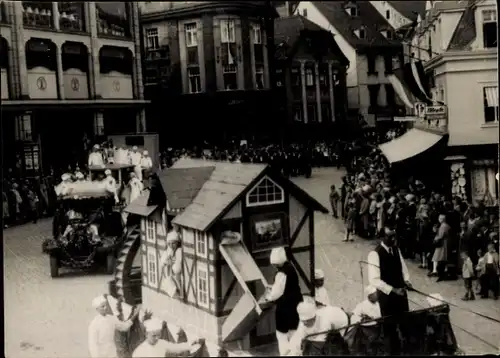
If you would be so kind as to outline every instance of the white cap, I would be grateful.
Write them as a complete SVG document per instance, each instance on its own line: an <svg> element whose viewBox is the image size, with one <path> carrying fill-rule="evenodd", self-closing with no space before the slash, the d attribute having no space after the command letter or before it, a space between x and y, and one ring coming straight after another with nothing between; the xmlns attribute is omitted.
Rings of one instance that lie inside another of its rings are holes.
<svg viewBox="0 0 500 358"><path fill-rule="evenodd" d="M300 320L302 321L306 321L312 319L316 316L316 305L309 301L303 301L298 304L297 309L298 315Z"/></svg>
<svg viewBox="0 0 500 358"><path fill-rule="evenodd" d="M180 238L177 232L178 231L171 231L167 234L166 241L167 243L174 242L180 242Z"/></svg>
<svg viewBox="0 0 500 358"><path fill-rule="evenodd" d="M97 144L96 144L92 147L95 149L99 149L101 147Z"/></svg>
<svg viewBox="0 0 500 358"><path fill-rule="evenodd" d="M76 172L76 178L80 179L84 178L84 175L80 172Z"/></svg>
<svg viewBox="0 0 500 358"><path fill-rule="evenodd" d="M405 200L408 201L410 201L414 199L414 195L412 194L408 194L405 196Z"/></svg>
<svg viewBox="0 0 500 358"><path fill-rule="evenodd" d="M368 191L371 190L371 186L370 185L367 185L363 186L362 190L364 191Z"/></svg>
<svg viewBox="0 0 500 358"><path fill-rule="evenodd" d="M323 270L319 269L316 269L314 273L314 278L317 279L323 279L325 277L324 274Z"/></svg>
<svg viewBox="0 0 500 358"><path fill-rule="evenodd" d="M144 150L143 153L143 155L147 155L150 153L146 150Z"/></svg>
<svg viewBox="0 0 500 358"><path fill-rule="evenodd" d="M105 175L111 175L111 170L107 169L106 171L105 169L105 173L104 171Z"/></svg>
<svg viewBox="0 0 500 358"><path fill-rule="evenodd" d="M69 180L71 177L71 175L67 173L66 173L62 175L61 178L63 181Z"/></svg>
<svg viewBox="0 0 500 358"><path fill-rule="evenodd" d="M163 322L157 318L154 318L154 317L150 319L145 321L144 324L144 325L146 332L150 332L161 331L163 327Z"/></svg>
<svg viewBox="0 0 500 358"><path fill-rule="evenodd" d="M282 247L278 247L280 248L273 248L270 255L270 263L273 265L280 265L284 264L287 260L286 252L284 248Z"/></svg>
<svg viewBox="0 0 500 358"><path fill-rule="evenodd" d="M370 285L365 288L365 290L367 295L370 295L377 292L376 288L374 286Z"/></svg>
<svg viewBox="0 0 500 358"><path fill-rule="evenodd" d="M431 297L427 297L427 299L426 299L428 303L431 307L438 306L444 304L444 298L438 293L434 293L429 295Z"/></svg>
<svg viewBox="0 0 500 358"><path fill-rule="evenodd" d="M107 299L103 296L105 295L101 295L96 297L92 300L92 306L93 308L97 308L102 305L102 304L107 302Z"/></svg>
<svg viewBox="0 0 500 358"><path fill-rule="evenodd" d="M133 150L137 150L139 148L137 146L133 146L132 148Z"/></svg>

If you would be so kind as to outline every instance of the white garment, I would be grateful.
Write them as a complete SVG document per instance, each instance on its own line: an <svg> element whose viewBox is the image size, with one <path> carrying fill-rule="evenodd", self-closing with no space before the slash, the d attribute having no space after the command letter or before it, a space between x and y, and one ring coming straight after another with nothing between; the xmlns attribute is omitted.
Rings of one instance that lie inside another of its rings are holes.
<svg viewBox="0 0 500 358"><path fill-rule="evenodd" d="M289 342L291 338L295 334L296 330L291 330L286 333L281 333L283 332L276 331L276 337L277 339L280 356L286 355L286 354L289 350Z"/></svg>
<svg viewBox="0 0 500 358"><path fill-rule="evenodd" d="M302 354L301 346L303 339L312 334L338 329L347 326L349 322L347 314L339 307L328 306L317 309L316 314L316 318L313 327L307 327L300 321L297 330L290 340L289 346L290 350L288 354L293 356ZM309 340L319 342L325 342L326 340L327 333L323 333L314 336L308 337ZM343 330L339 333L344 336L345 330Z"/></svg>
<svg viewBox="0 0 500 358"><path fill-rule="evenodd" d="M116 164L129 164L129 160L128 151L127 149L119 148L114 153L114 160Z"/></svg>
<svg viewBox="0 0 500 358"><path fill-rule="evenodd" d="M133 202L133 201L139 197L143 189L143 185L141 181L140 180L136 178L132 178L129 182L130 190L130 198L129 203Z"/></svg>
<svg viewBox="0 0 500 358"><path fill-rule="evenodd" d="M353 315L351 319L352 324L360 322L362 320L363 316L367 316L371 319L376 319L381 318L381 313L380 306L378 302L373 303L367 299L357 305L353 311ZM377 322L367 322L362 325L368 326L375 325Z"/></svg>
<svg viewBox="0 0 500 358"><path fill-rule="evenodd" d="M182 285L181 279L182 263L182 248L177 248L175 253L170 246L164 252L160 258L160 273L162 276L160 289L168 293L171 290L168 286L169 279L172 279L175 284L176 288L175 293L180 292ZM171 292L175 294L173 289Z"/></svg>
<svg viewBox="0 0 500 358"><path fill-rule="evenodd" d="M116 316L110 315L103 316L99 314L91 322L88 329L88 340L90 356L93 358L113 358L117 357L117 354L115 342L115 330L123 331L127 331L133 323L130 321L121 322Z"/></svg>
<svg viewBox="0 0 500 358"><path fill-rule="evenodd" d="M68 193L70 186L68 182L61 182L61 183L57 185L54 189L56 193L57 196L65 195Z"/></svg>
<svg viewBox="0 0 500 358"><path fill-rule="evenodd" d="M493 255L489 252L487 252L485 256L486 260L486 264L492 264L494 263L494 259Z"/></svg>
<svg viewBox="0 0 500 358"><path fill-rule="evenodd" d="M103 166L104 164L104 162L102 154L99 152L91 152L88 159L88 165L89 167L96 166Z"/></svg>
<svg viewBox="0 0 500 358"><path fill-rule="evenodd" d="M166 357L167 354L172 355L180 355L190 351L191 345L188 343L171 343L165 340L160 339L154 346L145 341L138 346L134 351L132 355L133 358L140 358L149 357L153 358L160 357Z"/></svg>
<svg viewBox="0 0 500 358"><path fill-rule="evenodd" d="M316 302L318 302L326 306L330 305L330 301L328 293L325 287L323 286L321 287L317 287L315 291L315 298Z"/></svg>
<svg viewBox="0 0 500 358"><path fill-rule="evenodd" d="M368 256L367 263L368 261L368 276L369 284L382 292L387 295L390 294L393 287L381 280L380 275L380 259L378 253L375 251L371 251ZM410 280L408 269L399 249L396 249L399 254L402 267L402 271L403 277L406 282ZM389 248L383 243L380 243L382 247L389 252Z"/></svg>
<svg viewBox="0 0 500 358"><path fill-rule="evenodd" d="M275 301L278 299L283 295L286 285L287 275L282 272L278 272L275 276L274 282L266 298L267 298L268 301Z"/></svg>
<svg viewBox="0 0 500 358"><path fill-rule="evenodd" d="M143 156L140 162L140 166L144 169L148 169L152 168L153 165L151 157L147 156Z"/></svg>
<svg viewBox="0 0 500 358"><path fill-rule="evenodd" d="M129 154L130 160L130 164L135 166L139 166L141 162L142 156L143 155L139 152L130 152Z"/></svg>

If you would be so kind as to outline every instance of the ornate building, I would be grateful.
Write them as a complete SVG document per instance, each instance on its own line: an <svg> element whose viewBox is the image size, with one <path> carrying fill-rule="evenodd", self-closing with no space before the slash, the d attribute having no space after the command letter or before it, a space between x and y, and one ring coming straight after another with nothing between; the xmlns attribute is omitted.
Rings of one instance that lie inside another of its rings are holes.
<svg viewBox="0 0 500 358"><path fill-rule="evenodd" d="M38 176L43 170L76 164L75 160L83 151L82 138L84 134L92 140L101 140L104 135L146 131L144 107L139 28L139 15L137 3L111 2L70 2L2 1L0 9L0 33L2 116L2 141L9 150L5 156L4 167L17 167L23 176Z"/></svg>
<svg viewBox="0 0 500 358"><path fill-rule="evenodd" d="M273 37L273 20L278 15L270 3L259 1L195 1L191 2L151 2L141 3L141 19L143 38L145 90L145 97L152 101L151 111L148 115L150 129L166 135L175 123L177 134L169 136L168 143L178 141L184 145L190 141L194 144L206 139L209 130L211 140L224 139L230 136L250 138L254 135L279 131L279 123L274 106L271 77L273 62Z"/></svg>

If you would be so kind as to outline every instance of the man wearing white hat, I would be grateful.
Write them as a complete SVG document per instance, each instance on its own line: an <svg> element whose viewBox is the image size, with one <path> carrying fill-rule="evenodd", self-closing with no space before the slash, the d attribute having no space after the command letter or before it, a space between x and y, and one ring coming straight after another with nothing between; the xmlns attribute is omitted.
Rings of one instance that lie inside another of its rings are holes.
<svg viewBox="0 0 500 358"><path fill-rule="evenodd" d="M315 301L325 306L326 306L330 305L330 301L328 293L325 287L324 286L324 272L320 269L316 269L315 272L314 276L315 294Z"/></svg>
<svg viewBox="0 0 500 358"><path fill-rule="evenodd" d="M326 342L328 331L341 329L349 325L349 318L346 312L339 307L327 306L317 308L312 300L305 300L298 305L296 309L300 320L297 330L291 338L289 346L289 351L284 355L293 356L298 356L302 355L302 341L307 337L309 341L320 342ZM343 329L338 332L343 336L347 330Z"/></svg>
<svg viewBox="0 0 500 358"><path fill-rule="evenodd" d="M104 162L103 157L101 152L99 151L100 147L97 143L96 145L94 145L92 153L90 153L88 160L88 166L91 167L100 167L104 166Z"/></svg>
<svg viewBox="0 0 500 358"><path fill-rule="evenodd" d="M115 334L116 330L124 332L128 331L132 325L134 320L139 312L139 307L137 307L130 319L126 321L121 321L115 316L109 313L108 302L105 296L102 295L95 298L92 302L92 306L97 310L98 314L91 322L88 329L88 340L90 356L93 358L113 358L117 357L117 348L115 342Z"/></svg>
<svg viewBox="0 0 500 358"><path fill-rule="evenodd" d="M62 182L57 185L54 189L56 193L57 196L65 195L67 192L70 186L71 182L71 174L67 173L66 173L61 176L61 178Z"/></svg>
<svg viewBox="0 0 500 358"><path fill-rule="evenodd" d="M152 168L153 166L152 159L149 155L149 151L145 150L143 151L143 155L140 162L140 165L143 170L148 170Z"/></svg>
<svg viewBox="0 0 500 358"><path fill-rule="evenodd" d="M139 197L143 189L143 185L141 181L139 180L134 172L130 173L130 179L128 184L130 189L130 194L129 203L132 202Z"/></svg>
<svg viewBox="0 0 500 358"><path fill-rule="evenodd" d="M117 164L125 165L126 163L128 166L129 162L129 155L128 150L125 144L121 147L119 148L114 151L114 162Z"/></svg>
<svg viewBox="0 0 500 358"><path fill-rule="evenodd" d="M181 239L177 231L173 230L167 234L166 238L167 248L160 258L160 284L164 291L172 297L182 292L180 290L181 286L182 258Z"/></svg>
<svg viewBox="0 0 500 358"><path fill-rule="evenodd" d="M161 336L164 322L154 317L145 321L144 325L146 332L146 340L135 349L132 355L133 358L139 358L152 357L150 358L173 356L183 356L189 354L193 345L201 344L205 341L202 339L198 339L191 342L179 343L174 343L161 339Z"/></svg>
<svg viewBox="0 0 500 358"><path fill-rule="evenodd" d="M130 164L134 166L134 171L137 177L141 182L142 180L142 171L141 164L142 154L138 151L138 147L137 146L133 146L132 150L129 154L130 160Z"/></svg>
<svg viewBox="0 0 500 358"><path fill-rule="evenodd" d="M381 318L381 314L380 307L378 301L378 297L376 288L370 285L365 288L367 298L357 305L353 311L352 323L356 323L362 321L369 321L362 324L368 326L377 324L372 321Z"/></svg>
<svg viewBox="0 0 500 358"><path fill-rule="evenodd" d="M302 295L299 283L299 279L295 268L288 262L286 252L283 247L272 249L270 256L270 263L276 267L278 271L275 277L272 287L268 288L266 295L264 299L276 303L275 319L276 321L276 333L280 354L283 355L288 349L288 343L290 338L294 333L297 328L299 321L297 310L297 306L302 300Z"/></svg>
<svg viewBox="0 0 500 358"><path fill-rule="evenodd" d="M107 169L105 171L106 178L104 180L106 186L106 190L113 193L114 194L115 202L118 203L119 201L117 193L117 184L116 180L112 175L112 174L111 170Z"/></svg>

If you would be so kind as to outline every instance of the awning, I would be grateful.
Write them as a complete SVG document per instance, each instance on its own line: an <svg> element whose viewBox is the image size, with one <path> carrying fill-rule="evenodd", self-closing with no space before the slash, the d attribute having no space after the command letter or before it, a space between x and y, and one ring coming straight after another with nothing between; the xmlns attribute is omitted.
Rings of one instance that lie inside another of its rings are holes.
<svg viewBox="0 0 500 358"><path fill-rule="evenodd" d="M487 104L488 107L497 107L499 106L498 101L498 87L485 87L485 92Z"/></svg>
<svg viewBox="0 0 500 358"><path fill-rule="evenodd" d="M402 74L399 72L400 76L397 76L399 70L395 70L394 73L387 76L388 79L392 85L396 93L403 102L408 108L413 109L415 101L414 97L408 88L404 84L402 78Z"/></svg>
<svg viewBox="0 0 500 358"><path fill-rule="evenodd" d="M381 144L379 148L390 163L399 162L417 155L432 147L440 141L443 136L425 131L413 128L401 136L388 142Z"/></svg>

